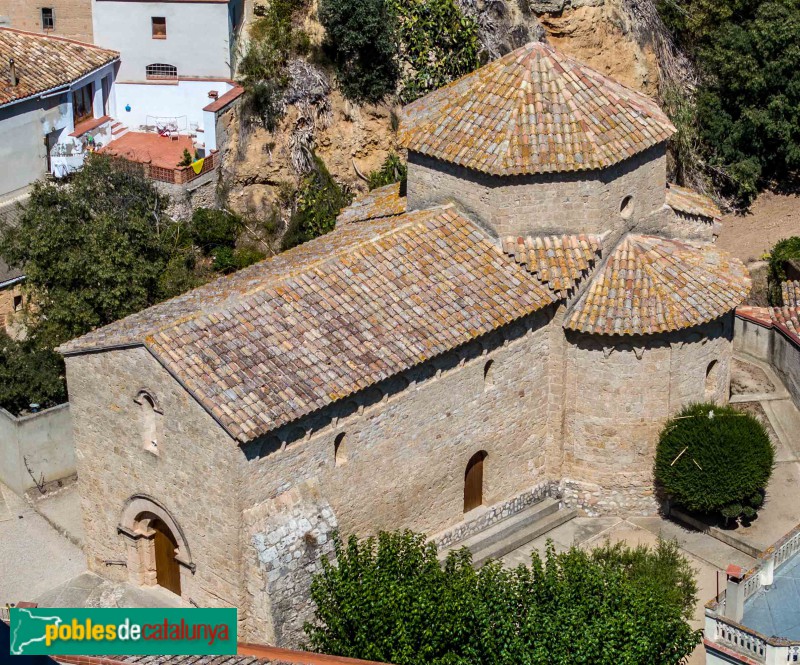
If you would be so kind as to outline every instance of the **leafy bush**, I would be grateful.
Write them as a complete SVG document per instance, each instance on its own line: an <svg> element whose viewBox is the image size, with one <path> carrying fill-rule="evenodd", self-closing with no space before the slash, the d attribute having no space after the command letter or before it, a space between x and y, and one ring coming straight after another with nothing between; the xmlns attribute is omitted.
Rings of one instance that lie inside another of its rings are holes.
<svg viewBox="0 0 800 665"><path fill-rule="evenodd" d="M320 21L326 30L325 50L336 68L337 76L342 93L347 99L360 103L377 103L395 92L401 74L397 58L396 31L396 19L389 0L320 0L318 13Z"/></svg>
<svg viewBox="0 0 800 665"><path fill-rule="evenodd" d="M241 217L224 210L203 208L198 208L193 211L190 227L190 231L193 242L207 255L211 254L216 249L222 247L233 248L243 224Z"/></svg>
<svg viewBox="0 0 800 665"><path fill-rule="evenodd" d="M783 306L781 288L781 283L787 280L787 275L785 269L785 263L788 261L796 261L800 262L800 237L795 236L781 240L775 244L771 250L769 255L768 286L768 296L770 304L774 306Z"/></svg>
<svg viewBox="0 0 800 665"><path fill-rule="evenodd" d="M30 341L16 341L0 330L0 406L16 415L28 409L31 404L36 403L43 409L65 402L67 398L63 360L60 355L51 350L38 348Z"/></svg>
<svg viewBox="0 0 800 665"><path fill-rule="evenodd" d="M477 23L463 13L454 0L391 0L393 10L397 17L397 38L400 48L400 58L404 75L401 86L400 98L403 103L408 103L476 69L479 64L478 54L480 49Z"/></svg>
<svg viewBox="0 0 800 665"><path fill-rule="evenodd" d="M689 510L709 514L721 512L726 518L741 515L744 506L758 507L761 498L753 502L753 497L760 496L770 477L774 462L774 448L763 425L754 417L728 406L720 407L713 404L695 404L683 409L678 416L668 421L661 434L657 449L655 464L655 479L676 503Z"/></svg>
<svg viewBox="0 0 800 665"><path fill-rule="evenodd" d="M257 250L247 247L236 249L228 247L218 247L214 254L213 269L218 272L225 274L231 273L253 264L264 259L265 255Z"/></svg>
<svg viewBox="0 0 800 665"><path fill-rule="evenodd" d="M443 568L438 562L435 546L421 534L383 533L360 543L354 536L345 544L335 541L337 566L323 559L323 570L312 581L311 596L315 604L315 621L304 626L312 648L318 652L405 665L549 665L558 664L681 663L699 641L700 632L692 630L686 620L693 608L696 590L688 564L677 552L676 545L660 545L656 552L641 548L633 550L619 546L588 552L575 547L560 555L549 544L544 560L534 551L530 567L504 568L497 562L489 562L476 572L467 549L450 553Z"/></svg>
<svg viewBox="0 0 800 665"><path fill-rule="evenodd" d="M697 126L704 158L714 179L723 191L749 204L760 187L771 182L789 186L795 183L800 160L800 1L796 0L659 0L658 9L665 23L681 46L694 60L701 75L696 97Z"/></svg>
<svg viewBox="0 0 800 665"><path fill-rule="evenodd" d="M407 176L407 167L396 153L390 152L386 158L380 169L370 172L368 176L368 185L370 190L398 182L405 183Z"/></svg>
<svg viewBox="0 0 800 665"><path fill-rule="evenodd" d="M304 178L294 198L292 215L282 241L282 249L288 249L329 232L334 228L337 214L353 200L349 189L338 184L333 178L321 158L314 156L314 167L309 175Z"/></svg>

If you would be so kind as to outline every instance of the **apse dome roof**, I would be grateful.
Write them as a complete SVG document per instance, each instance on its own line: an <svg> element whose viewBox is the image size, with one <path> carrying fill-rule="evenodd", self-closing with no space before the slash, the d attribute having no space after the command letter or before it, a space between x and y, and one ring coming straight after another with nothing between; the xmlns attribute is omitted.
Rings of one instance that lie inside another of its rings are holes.
<svg viewBox="0 0 800 665"><path fill-rule="evenodd" d="M664 141L677 130L652 99L617 82L542 43L532 42L456 81L406 106L402 111L400 136L403 144L409 150L492 175L514 175L587 170L608 167Z"/></svg>

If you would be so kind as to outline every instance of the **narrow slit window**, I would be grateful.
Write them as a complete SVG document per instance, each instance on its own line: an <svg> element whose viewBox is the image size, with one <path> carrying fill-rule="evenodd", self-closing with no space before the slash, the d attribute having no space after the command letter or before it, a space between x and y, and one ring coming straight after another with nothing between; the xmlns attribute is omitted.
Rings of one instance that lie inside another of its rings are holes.
<svg viewBox="0 0 800 665"><path fill-rule="evenodd" d="M166 39L167 35L166 17L152 17L152 39Z"/></svg>

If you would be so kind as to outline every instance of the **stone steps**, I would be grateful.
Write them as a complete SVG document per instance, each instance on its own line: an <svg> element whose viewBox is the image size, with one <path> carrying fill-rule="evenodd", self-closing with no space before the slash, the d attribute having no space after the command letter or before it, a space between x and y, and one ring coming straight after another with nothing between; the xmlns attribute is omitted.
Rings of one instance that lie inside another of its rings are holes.
<svg viewBox="0 0 800 665"><path fill-rule="evenodd" d="M116 120L111 126L111 134L114 139L119 138L125 134L128 133L129 129L126 125Z"/></svg>
<svg viewBox="0 0 800 665"><path fill-rule="evenodd" d="M524 510L497 523L477 534L457 543L440 553L440 558L444 560L449 550L456 550L466 546L473 555L473 564L478 567L490 559L497 559L543 535L551 530L572 519L578 514L576 509L559 509L559 501L547 498Z"/></svg>

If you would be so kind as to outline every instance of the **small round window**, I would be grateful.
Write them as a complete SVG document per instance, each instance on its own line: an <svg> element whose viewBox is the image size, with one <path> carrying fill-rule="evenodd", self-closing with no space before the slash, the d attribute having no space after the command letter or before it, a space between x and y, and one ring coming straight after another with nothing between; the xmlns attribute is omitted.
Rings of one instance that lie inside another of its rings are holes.
<svg viewBox="0 0 800 665"><path fill-rule="evenodd" d="M633 197L629 195L623 198L620 205L620 213L623 218L627 219L631 217L633 213L634 205Z"/></svg>

